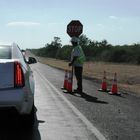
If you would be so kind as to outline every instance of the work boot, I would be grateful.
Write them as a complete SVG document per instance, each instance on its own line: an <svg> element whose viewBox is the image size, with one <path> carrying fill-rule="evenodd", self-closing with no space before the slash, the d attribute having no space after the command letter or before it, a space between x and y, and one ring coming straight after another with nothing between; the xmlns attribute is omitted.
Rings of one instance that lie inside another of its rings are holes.
<svg viewBox="0 0 140 140"><path fill-rule="evenodd" d="M82 90L76 89L73 91L79 94L82 94L83 93Z"/></svg>

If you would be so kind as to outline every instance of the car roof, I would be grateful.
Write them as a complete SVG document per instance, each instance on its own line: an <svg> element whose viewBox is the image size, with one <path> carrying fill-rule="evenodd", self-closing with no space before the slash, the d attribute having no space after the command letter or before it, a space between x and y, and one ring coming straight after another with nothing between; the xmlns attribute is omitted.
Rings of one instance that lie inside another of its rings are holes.
<svg viewBox="0 0 140 140"><path fill-rule="evenodd" d="M11 59L15 58L16 55L14 54L17 54L17 49L15 49L20 47L15 43L13 43L9 44L11 43L3 44L5 43L2 44L1 42L0 47L6 47L10 48L11 55Z"/></svg>
<svg viewBox="0 0 140 140"><path fill-rule="evenodd" d="M5 47L10 47L12 45L0 44L0 46Z"/></svg>
<svg viewBox="0 0 140 140"><path fill-rule="evenodd" d="M5 46L6 48L6 46L10 47L19 46L15 43L3 43L1 44L0 45L1 46Z"/></svg>

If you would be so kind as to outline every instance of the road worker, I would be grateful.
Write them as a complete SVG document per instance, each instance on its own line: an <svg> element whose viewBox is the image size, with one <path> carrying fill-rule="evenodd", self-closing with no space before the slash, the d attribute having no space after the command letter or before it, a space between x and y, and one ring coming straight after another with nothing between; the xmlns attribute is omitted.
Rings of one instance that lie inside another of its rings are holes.
<svg viewBox="0 0 140 140"><path fill-rule="evenodd" d="M73 91L82 95L83 92L82 79L83 65L85 61L85 55L80 45L79 44L79 38L77 37L72 37L71 42L74 48L73 49L71 53L71 63L70 61L69 66L72 66L74 69L75 76L77 81L77 89Z"/></svg>

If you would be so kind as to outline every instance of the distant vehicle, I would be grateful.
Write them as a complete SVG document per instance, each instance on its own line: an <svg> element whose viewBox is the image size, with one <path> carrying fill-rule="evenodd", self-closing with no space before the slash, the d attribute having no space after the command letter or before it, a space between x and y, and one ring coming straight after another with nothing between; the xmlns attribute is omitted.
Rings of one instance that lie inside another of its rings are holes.
<svg viewBox="0 0 140 140"><path fill-rule="evenodd" d="M27 124L33 125L34 123L34 80L33 73L29 65L37 62L35 58L31 57L28 58L28 62L25 58L23 54L17 44L14 43L10 45L0 45L0 109L12 109L14 110L22 117L29 123Z"/></svg>

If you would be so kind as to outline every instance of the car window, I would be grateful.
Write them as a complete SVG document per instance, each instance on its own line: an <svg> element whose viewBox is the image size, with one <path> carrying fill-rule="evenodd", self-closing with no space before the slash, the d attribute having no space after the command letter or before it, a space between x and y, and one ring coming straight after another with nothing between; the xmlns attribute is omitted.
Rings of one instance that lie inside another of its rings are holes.
<svg viewBox="0 0 140 140"><path fill-rule="evenodd" d="M13 58L16 59L24 59L23 55L18 45L15 45L13 48Z"/></svg>
<svg viewBox="0 0 140 140"><path fill-rule="evenodd" d="M0 59L11 59L11 50L10 46L0 46Z"/></svg>
<svg viewBox="0 0 140 140"><path fill-rule="evenodd" d="M15 59L19 59L21 64L25 67L26 67L26 62L24 57L18 45L16 44L13 45L12 58Z"/></svg>

